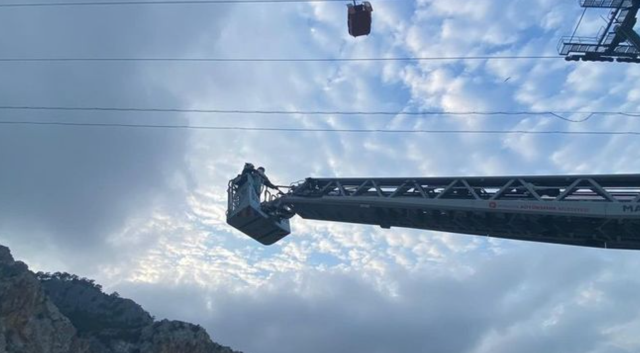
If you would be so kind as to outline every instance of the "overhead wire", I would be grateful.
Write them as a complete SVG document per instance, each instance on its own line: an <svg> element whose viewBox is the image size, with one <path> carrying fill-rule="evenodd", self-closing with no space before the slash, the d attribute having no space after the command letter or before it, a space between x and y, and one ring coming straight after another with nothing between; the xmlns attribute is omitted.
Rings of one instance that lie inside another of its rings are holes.
<svg viewBox="0 0 640 353"><path fill-rule="evenodd" d="M119 108L97 107L45 107L23 106L0 106L3 110L46 110L91 111L168 112L193 113L259 114L293 114L316 115L410 115L418 116L431 115L548 115L572 123L584 122L599 114L639 116L633 113L621 112L563 112L573 114L589 114L582 119L570 119L556 112L434 112L378 112L310 111L223 110L200 109ZM425 57L349 58L169 58L82 58L78 57L46 58L0 58L0 62L212 62L312 62L405 61L484 60L501 60L562 59L557 56L495 56L481 55L479 56ZM239 129L239 130L254 129L261 131L324 131L347 132L397 132L452 133L568 133L563 131L548 132L514 131L464 131L452 130L448 131L432 130L369 130L297 129L193 126L98 123L94 124L65 122L40 122L4 121L0 124L16 124L84 126L125 127L212 129L220 130ZM239 3L292 3L315 2L344 2L344 0L185 0L181 1L167 0L154 0L152 1L95 1L0 4L0 7L49 7L72 6L104 6L137 5L223 4ZM585 9L572 36L576 33L587 9ZM587 132L592 135L598 132Z"/></svg>
<svg viewBox="0 0 640 353"><path fill-rule="evenodd" d="M577 32L582 21L585 15L588 8L586 7L585 7L581 15L573 32L571 36L571 39L572 41L574 37Z"/></svg>
<svg viewBox="0 0 640 353"><path fill-rule="evenodd" d="M234 3L243 4L276 3L308 3L331 2L350 2L343 0L181 0L151 0L147 1L82 1L72 2L68 1L48 2L18 3L12 3L0 4L0 8L5 7L9 8L13 7L17 8L22 7L62 7L85 6L127 6L131 5L135 6L140 5L181 5L236 4ZM381 1L400 2L404 0L376 0Z"/></svg>
<svg viewBox="0 0 640 353"><path fill-rule="evenodd" d="M150 129L170 129L193 130L230 131L286 132L296 133L313 132L344 133L364 133L407 134L484 134L495 135L499 134L538 135L597 135L610 136L617 135L640 136L640 131L574 131L552 130L541 131L531 130L442 130L420 129L347 129L319 128L293 128L271 127L215 126L191 125L166 125L144 124L122 123L95 123L73 122L47 121L11 121L5 120L0 122L0 125L22 125L45 126L82 127L107 128L127 128Z"/></svg>
<svg viewBox="0 0 640 353"><path fill-rule="evenodd" d="M126 112L176 113L199 114L241 114L264 115L299 115L322 116L442 116L547 116L573 123L580 123L588 121L597 115L616 115L634 117L640 117L640 113L616 111L579 111L581 110L556 112L550 111L339 111L295 110L218 109L191 109L169 108L147 108L125 107L99 107L95 106L87 107L52 106L14 105L0 105L0 110L56 111L77 111ZM573 115L584 114L585 118L575 119L569 118L561 114L569 114Z"/></svg>
<svg viewBox="0 0 640 353"><path fill-rule="evenodd" d="M186 0L182 1L170 0L154 0L152 1L90 1L70 2L26 3L14 3L0 4L0 8L7 7L7 8L32 7L69 7L80 6L84 7L89 6L128 6L132 5L136 6L141 5L196 5L219 4L247 4L270 3L307 3L330 2L345 2L345 0ZM398 2L402 0L382 0L385 1L394 1Z"/></svg>
<svg viewBox="0 0 640 353"><path fill-rule="evenodd" d="M479 55L477 56L399 57L365 58L205 58L161 57L155 58L149 57L143 58L109 57L97 58L67 57L30 57L0 58L0 62L8 63L13 62L95 62L191 62L196 63L201 62L218 63L233 62L237 63L280 62L362 62L413 61L431 61L484 60L531 60L562 59L555 55L518 56L510 55L505 56L493 55ZM16 3L0 4L0 8L7 7L45 7L68 6L95 6L128 5L164 5L195 4L266 3L327 2L345 2L345 0L185 0L181 1L169 0L155 0L151 1L95 1L32 3ZM388 0L392 2L401 0Z"/></svg>
<svg viewBox="0 0 640 353"><path fill-rule="evenodd" d="M63 57L57 58L53 57L47 58L23 57L11 58L0 58L0 62L75 62L192 62L217 63L234 62L238 63L247 62L251 63L266 62L284 62L288 63L293 62L376 62L399 61L446 61L450 60L454 61L459 60L529 60L562 59L561 57L548 55L532 56L454 56L446 57L442 56L434 57L389 57L367 58L180 58L176 57L140 58L99 58Z"/></svg>

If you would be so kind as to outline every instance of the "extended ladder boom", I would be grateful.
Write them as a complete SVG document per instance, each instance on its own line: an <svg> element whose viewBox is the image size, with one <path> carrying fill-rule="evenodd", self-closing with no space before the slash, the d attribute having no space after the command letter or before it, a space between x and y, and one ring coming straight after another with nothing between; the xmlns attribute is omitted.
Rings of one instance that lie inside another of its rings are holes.
<svg viewBox="0 0 640 353"><path fill-rule="evenodd" d="M284 213L310 219L376 225L386 228L399 227L422 229L542 242L597 247L628 249L640 249L640 175L601 175L597 176L550 176L419 178L308 178L284 196L262 204L263 210L288 210Z"/></svg>

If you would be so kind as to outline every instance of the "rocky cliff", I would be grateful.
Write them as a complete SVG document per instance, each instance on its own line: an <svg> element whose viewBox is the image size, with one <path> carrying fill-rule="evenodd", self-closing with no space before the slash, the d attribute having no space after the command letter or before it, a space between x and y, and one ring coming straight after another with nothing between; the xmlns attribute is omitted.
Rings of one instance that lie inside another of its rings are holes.
<svg viewBox="0 0 640 353"><path fill-rule="evenodd" d="M32 273L25 264L13 259L8 248L0 246L0 353L235 353L231 349L213 342L202 327L178 321L156 321L136 303L131 300L122 298L116 293L109 295L102 292L102 288L93 281L64 273Z"/></svg>

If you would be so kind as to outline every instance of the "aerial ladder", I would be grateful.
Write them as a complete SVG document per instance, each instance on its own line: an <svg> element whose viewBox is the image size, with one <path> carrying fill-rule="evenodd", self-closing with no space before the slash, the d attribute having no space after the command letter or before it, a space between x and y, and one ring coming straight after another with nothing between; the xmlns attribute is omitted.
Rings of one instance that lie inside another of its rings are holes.
<svg viewBox="0 0 640 353"><path fill-rule="evenodd" d="M606 24L595 37L580 37L572 36L562 38L558 46L559 54L565 56L566 61L600 61L609 62L640 63L640 35L633 29L637 22L637 14L640 8L640 0L579 0L582 8L608 9L609 13L608 17L604 19Z"/></svg>
<svg viewBox="0 0 640 353"><path fill-rule="evenodd" d="M229 181L227 223L265 245L271 245L291 233L289 221L295 214L305 219L373 225L388 229L395 227L419 229L508 239L613 249L640 249L640 174L621 175L514 176L496 177L365 178L309 178L291 185L287 193L277 194L266 191L259 196L250 177L240 185L237 178Z"/></svg>

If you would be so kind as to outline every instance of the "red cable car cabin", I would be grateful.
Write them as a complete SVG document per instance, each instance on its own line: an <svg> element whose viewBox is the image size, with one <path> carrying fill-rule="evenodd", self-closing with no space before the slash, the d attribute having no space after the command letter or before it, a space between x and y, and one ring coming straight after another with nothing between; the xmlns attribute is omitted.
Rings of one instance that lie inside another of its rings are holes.
<svg viewBox="0 0 640 353"><path fill-rule="evenodd" d="M354 37L365 35L369 35L371 30L372 16L371 14L373 11L371 4L367 1L365 1L361 4L357 5L354 0L354 4L348 4L348 24L349 34Z"/></svg>

